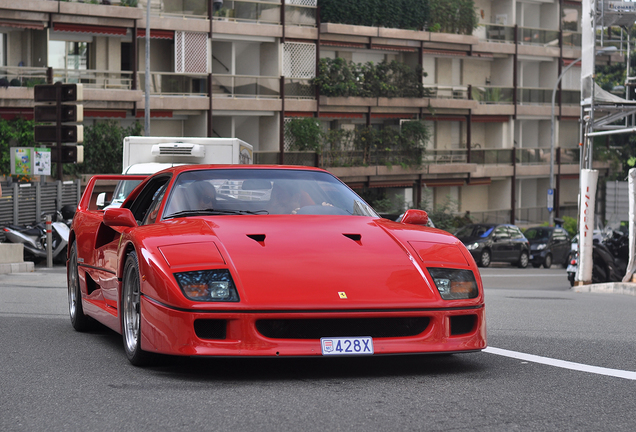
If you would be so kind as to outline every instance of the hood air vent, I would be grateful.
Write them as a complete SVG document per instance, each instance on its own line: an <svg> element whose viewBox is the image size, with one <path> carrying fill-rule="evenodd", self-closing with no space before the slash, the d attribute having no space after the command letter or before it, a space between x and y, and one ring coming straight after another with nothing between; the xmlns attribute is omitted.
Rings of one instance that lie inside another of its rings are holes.
<svg viewBox="0 0 636 432"><path fill-rule="evenodd" d="M264 243L266 236L265 234L247 234L247 238L248 237L257 242L263 246L264 246Z"/></svg>
<svg viewBox="0 0 636 432"><path fill-rule="evenodd" d="M349 238L354 241L359 242L361 241L361 234L351 234L343 233L344 236L348 238Z"/></svg>

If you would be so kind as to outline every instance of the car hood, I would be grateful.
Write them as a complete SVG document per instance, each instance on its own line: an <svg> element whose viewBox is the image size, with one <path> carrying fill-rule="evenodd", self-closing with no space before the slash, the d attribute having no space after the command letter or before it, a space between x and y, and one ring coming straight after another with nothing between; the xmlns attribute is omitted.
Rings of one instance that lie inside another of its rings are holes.
<svg viewBox="0 0 636 432"><path fill-rule="evenodd" d="M364 217L292 215L288 216L227 216L211 218L187 218L172 221L170 231L179 236L181 245L188 244L191 256L202 256L196 251L222 257L222 261L231 269L243 305L286 308L341 308L366 306L375 308L402 307L406 308L433 302L442 302L425 267L455 267L468 268L470 264L463 247L454 236L438 230L401 224L382 219ZM171 267L184 262L177 256L163 253ZM219 267L219 263L210 263L209 268Z"/></svg>

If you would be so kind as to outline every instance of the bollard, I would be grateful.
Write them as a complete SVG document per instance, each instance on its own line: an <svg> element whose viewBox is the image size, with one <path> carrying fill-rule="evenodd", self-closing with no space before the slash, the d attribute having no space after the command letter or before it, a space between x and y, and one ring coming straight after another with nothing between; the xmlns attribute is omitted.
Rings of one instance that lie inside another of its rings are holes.
<svg viewBox="0 0 636 432"><path fill-rule="evenodd" d="M47 214L45 219L46 235L46 244L47 264L47 268L53 268L52 243L52 218L50 214Z"/></svg>

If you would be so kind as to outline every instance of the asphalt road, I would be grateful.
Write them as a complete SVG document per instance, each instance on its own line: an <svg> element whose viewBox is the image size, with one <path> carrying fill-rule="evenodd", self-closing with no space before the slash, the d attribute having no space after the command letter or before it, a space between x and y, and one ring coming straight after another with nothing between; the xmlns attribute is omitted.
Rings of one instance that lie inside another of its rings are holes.
<svg viewBox="0 0 636 432"><path fill-rule="evenodd" d="M406 356L398 357L290 359L214 359L162 358L154 367L138 368L129 365L124 355L120 336L104 328L85 335L72 330L67 314L64 268L38 268L34 273L0 275L0 431L172 430L330 430L471 430L494 431L529 430L635 430L633 403L636 391L636 296L571 293L563 268L518 270L509 266L482 270L486 294L489 347L487 352L448 356Z"/></svg>

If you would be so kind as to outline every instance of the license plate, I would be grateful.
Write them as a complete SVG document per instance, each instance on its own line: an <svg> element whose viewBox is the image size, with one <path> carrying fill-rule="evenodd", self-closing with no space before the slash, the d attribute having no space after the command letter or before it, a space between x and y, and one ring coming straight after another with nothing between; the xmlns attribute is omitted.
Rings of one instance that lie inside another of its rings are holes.
<svg viewBox="0 0 636 432"><path fill-rule="evenodd" d="M321 338L322 355L370 355L374 353L372 337L340 337L330 338Z"/></svg>
<svg viewBox="0 0 636 432"><path fill-rule="evenodd" d="M577 268L577 266L569 264L565 272L572 273L576 272Z"/></svg>

